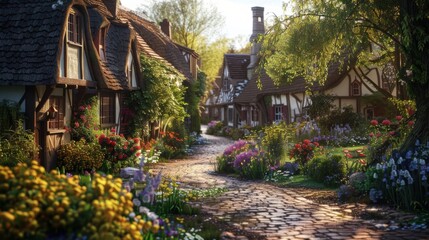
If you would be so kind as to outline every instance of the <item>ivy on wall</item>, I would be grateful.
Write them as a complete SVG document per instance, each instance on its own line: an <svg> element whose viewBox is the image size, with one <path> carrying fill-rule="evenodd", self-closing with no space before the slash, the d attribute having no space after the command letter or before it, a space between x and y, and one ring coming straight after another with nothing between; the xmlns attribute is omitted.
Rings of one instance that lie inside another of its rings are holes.
<svg viewBox="0 0 429 240"><path fill-rule="evenodd" d="M140 59L144 86L141 90L131 92L129 97L126 103L133 112L133 118L129 128L134 135L143 136L148 135L148 125L155 123L162 123L166 125L173 120L183 121L187 114L185 108L186 105L184 95L186 88L181 84L185 79L182 74L172 67L158 60L148 58L142 55Z"/></svg>

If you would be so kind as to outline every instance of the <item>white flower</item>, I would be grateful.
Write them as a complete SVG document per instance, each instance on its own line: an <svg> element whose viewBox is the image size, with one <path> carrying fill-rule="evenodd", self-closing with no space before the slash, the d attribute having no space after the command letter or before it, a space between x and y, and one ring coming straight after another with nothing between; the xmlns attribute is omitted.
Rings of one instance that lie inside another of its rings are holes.
<svg viewBox="0 0 429 240"><path fill-rule="evenodd" d="M396 170L397 168L398 167L394 164L393 166L392 164L392 170Z"/></svg>
<svg viewBox="0 0 429 240"><path fill-rule="evenodd" d="M57 4L52 4L52 8L54 11L57 7Z"/></svg>
<svg viewBox="0 0 429 240"><path fill-rule="evenodd" d="M391 173L392 178L393 177L397 177L397 171L395 170L394 169Z"/></svg>
<svg viewBox="0 0 429 240"><path fill-rule="evenodd" d="M63 1L61 0L59 0L57 1L58 5L63 5Z"/></svg>
<svg viewBox="0 0 429 240"><path fill-rule="evenodd" d="M420 165L425 165L426 163L424 159L420 159Z"/></svg>
<svg viewBox="0 0 429 240"><path fill-rule="evenodd" d="M378 177L377 173L374 173L373 176L374 179L377 179Z"/></svg>
<svg viewBox="0 0 429 240"><path fill-rule="evenodd" d="M395 164L395 162L393 158L390 158L390 159L388 163L388 167L389 167Z"/></svg>
<svg viewBox="0 0 429 240"><path fill-rule="evenodd" d="M411 177L411 176L408 170L405 170L404 173L404 177L408 178Z"/></svg>
<svg viewBox="0 0 429 240"><path fill-rule="evenodd" d="M426 181L427 180L427 176L425 175L422 176L422 181Z"/></svg>
<svg viewBox="0 0 429 240"><path fill-rule="evenodd" d="M381 170L382 168L381 164L377 163L376 166L376 170Z"/></svg>
<svg viewBox="0 0 429 240"><path fill-rule="evenodd" d="M141 205L141 201L139 199L135 198L132 200L134 205L135 206L139 207Z"/></svg>
<svg viewBox="0 0 429 240"><path fill-rule="evenodd" d="M403 186L405 185L405 181L403 180L402 179L400 183L402 187Z"/></svg>
<svg viewBox="0 0 429 240"><path fill-rule="evenodd" d="M414 181L412 177L411 176L407 178L408 184L411 185L412 185Z"/></svg>
<svg viewBox="0 0 429 240"><path fill-rule="evenodd" d="M401 157L399 158L397 163L400 164L402 164L403 160L403 158Z"/></svg>
<svg viewBox="0 0 429 240"><path fill-rule="evenodd" d="M414 158L412 162L415 164L419 163L418 162L417 158Z"/></svg>
<svg viewBox="0 0 429 240"><path fill-rule="evenodd" d="M129 215L130 218L135 218L136 214L133 212L132 211Z"/></svg>
<svg viewBox="0 0 429 240"><path fill-rule="evenodd" d="M404 175L404 171L402 169L399 171L399 175L402 176Z"/></svg>

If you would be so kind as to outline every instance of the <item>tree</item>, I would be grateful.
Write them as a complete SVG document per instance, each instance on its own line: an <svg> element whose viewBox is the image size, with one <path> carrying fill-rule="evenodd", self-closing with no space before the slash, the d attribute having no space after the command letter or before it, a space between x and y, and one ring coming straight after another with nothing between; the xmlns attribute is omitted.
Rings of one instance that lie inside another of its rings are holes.
<svg viewBox="0 0 429 240"><path fill-rule="evenodd" d="M222 37L218 34L223 26L224 22L222 17L215 6L209 5L205 2L201 0L172 0L154 1L152 0L150 4L145 6L145 12L152 21L156 22L160 22L167 18L171 24L172 34L171 38L178 43L194 50L200 55L202 63L202 69L207 75L209 81L213 81L217 75L223 59L223 53L227 51L228 47L228 39Z"/></svg>
<svg viewBox="0 0 429 240"><path fill-rule="evenodd" d="M276 83L289 82L296 76L304 76L309 83L323 83L326 79L329 64L336 61L345 64L356 58L359 64L385 64L393 61L398 71L398 77L405 82L410 96L415 100L417 110L415 115L416 119L414 127L402 146L401 152L414 144L416 140L427 141L429 137L429 14L429 1L425 0L360 1L356 0L333 0L329 1L315 0L294 0L293 14L278 18L263 39L263 43L261 55L261 65ZM363 51L371 47L377 47L377 52Z"/></svg>

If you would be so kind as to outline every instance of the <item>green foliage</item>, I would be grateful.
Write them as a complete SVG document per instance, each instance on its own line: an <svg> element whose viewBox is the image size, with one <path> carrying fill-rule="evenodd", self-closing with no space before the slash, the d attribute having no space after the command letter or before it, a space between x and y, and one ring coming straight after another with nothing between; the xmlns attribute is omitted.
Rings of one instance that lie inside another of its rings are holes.
<svg viewBox="0 0 429 240"><path fill-rule="evenodd" d="M98 97L94 96L83 102L81 106L78 107L77 111L75 111L73 115L73 119L71 125L68 130L70 131L71 136L72 140L76 141L80 141L83 137L87 142L92 142L96 140L96 133L99 128Z"/></svg>
<svg viewBox="0 0 429 240"><path fill-rule="evenodd" d="M193 83L186 90L185 97L185 101L188 105L186 106L186 110L189 116L190 125L189 128L189 132L201 133L201 119L200 102L205 93L206 87L206 80L207 82L206 74L199 71L197 80Z"/></svg>
<svg viewBox="0 0 429 240"><path fill-rule="evenodd" d="M186 153L186 148L188 147L185 140L187 137L187 133L185 128L183 124L176 120L171 125L166 132L160 132L160 138L157 140L156 147L157 150L161 151L161 157L168 159L171 159L183 157Z"/></svg>
<svg viewBox="0 0 429 240"><path fill-rule="evenodd" d="M228 49L229 40L224 37L218 35L219 31L224 23L222 16L216 7L201 0L170 0L166 1L151 1L142 11L146 12L150 19L156 23L161 22L166 18L171 22L172 32L172 36L173 41L192 49L198 53L203 64L202 69L207 75L210 82L214 81L217 75L223 60L223 55Z"/></svg>
<svg viewBox="0 0 429 240"><path fill-rule="evenodd" d="M267 153L270 160L270 165L279 165L280 159L284 156L287 151L288 145L293 138L295 133L293 125L288 125L284 122L280 122L279 124L275 124L268 126L264 127L261 131L263 133L261 141L261 146Z"/></svg>
<svg viewBox="0 0 429 240"><path fill-rule="evenodd" d="M359 114L355 112L351 106L347 106L341 109L337 108L329 112L328 111L328 115L319 119L319 124L322 132L329 133L336 125L343 126L348 125L351 129L357 133L362 133L367 125L367 121Z"/></svg>
<svg viewBox="0 0 429 240"><path fill-rule="evenodd" d="M311 95L310 97L311 101L311 105L308 107L307 112L309 116L313 119L318 119L324 117L330 113L332 108L334 107L333 103L334 99L334 96L321 93L322 94Z"/></svg>
<svg viewBox="0 0 429 240"><path fill-rule="evenodd" d="M183 120L186 115L184 96L185 88L181 85L184 80L183 75L173 68L157 60L148 58L141 55L141 65L142 73L145 83L145 88L138 91L132 91L126 103L133 112L133 119L130 124L130 128L134 135L141 136L148 133L147 128L148 124L169 119L174 119Z"/></svg>
<svg viewBox="0 0 429 240"><path fill-rule="evenodd" d="M330 156L329 155L325 156L319 156L314 158L308 162L305 168L305 173L310 177L315 180L323 183L328 186L339 186L344 179L346 174L345 162L342 156L338 155L334 155Z"/></svg>
<svg viewBox="0 0 429 240"><path fill-rule="evenodd" d="M9 130L12 130L18 127L18 123L20 119L24 116L20 113L19 105L17 103L6 100L3 100L0 104L0 136Z"/></svg>
<svg viewBox="0 0 429 240"><path fill-rule="evenodd" d="M429 55L429 22L427 18L428 1L344 1L340 0L326 1L313 0L307 1L296 0L291 3L294 7L292 14L277 19L262 40L262 45L260 70L265 69L269 76L277 83L285 82L290 83L296 77L304 77L308 84L317 82L322 84L326 81L330 64L338 62L341 69L347 66L357 58L357 66L383 66L389 62L400 63L397 67L399 79L405 83L410 97L415 100L417 111L416 125L402 146L401 153L411 146L418 139L425 142L429 139L428 111L429 65L427 56ZM379 84L373 81L373 85Z"/></svg>
<svg viewBox="0 0 429 240"><path fill-rule="evenodd" d="M36 157L38 152L38 148L34 141L34 135L29 131L25 130L23 126L22 121L18 121L16 128L12 131L13 130L6 131L1 135L0 142L0 165L12 167L20 163L28 163Z"/></svg>
<svg viewBox="0 0 429 240"><path fill-rule="evenodd" d="M59 168L64 168L67 173L74 173L81 174L85 172L85 171L90 172L100 169L103 163L105 156L104 152L101 148L100 144L96 141L88 142L83 138L78 141L73 141L73 140L69 143L60 146L57 152L57 164Z"/></svg>

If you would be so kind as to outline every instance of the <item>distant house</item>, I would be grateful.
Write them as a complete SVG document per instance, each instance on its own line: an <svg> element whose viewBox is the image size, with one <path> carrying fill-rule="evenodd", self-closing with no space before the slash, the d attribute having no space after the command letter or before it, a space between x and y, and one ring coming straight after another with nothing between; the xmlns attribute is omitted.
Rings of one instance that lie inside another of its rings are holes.
<svg viewBox="0 0 429 240"><path fill-rule="evenodd" d="M140 54L161 60L177 69L188 79L192 80L191 63L187 62L181 50L154 24L132 13L120 8L118 0L66 0L61 4L51 0L29 0L25 1L1 1L0 6L0 100L11 100L19 103L21 111L25 114L25 127L35 132L35 141L41 148L39 158L43 165L49 169L55 168L55 150L62 144L67 143L71 138L65 127L71 125L73 111L77 109L84 99L93 96L98 96L100 124L103 129L115 128L117 132L126 133L130 116L124 103L129 92L141 88L143 84L140 68Z"/></svg>
<svg viewBox="0 0 429 240"><path fill-rule="evenodd" d="M224 54L223 76L221 85L222 89L217 97L216 103L208 102L209 116L213 116L213 120L221 120L226 125L234 127L264 125L279 121L293 122L302 120L306 114L305 110L311 103L310 96L306 93L310 90L313 94L322 93L333 95L335 99L334 105L340 108L351 106L355 111L369 118L385 114L383 109L369 101L365 101L366 96L379 92L383 92L387 95L397 96L396 81L386 77L384 73L390 69L388 64L384 68L359 66L353 61L349 61L349 64L341 69L339 63L334 63L329 66L327 78L324 85L307 86L304 78L300 77L296 78L289 84L276 86L271 78L262 70L259 77L255 72L258 62L258 55L261 45L256 41L258 34L264 34L264 7L253 7L253 31L250 39L252 46L250 54L238 55ZM237 80L226 77L232 69L240 69L241 77ZM243 74L243 61L230 61L233 56L237 58L248 59L247 74ZM257 85L260 78L261 90ZM220 111L219 115L212 114Z"/></svg>

